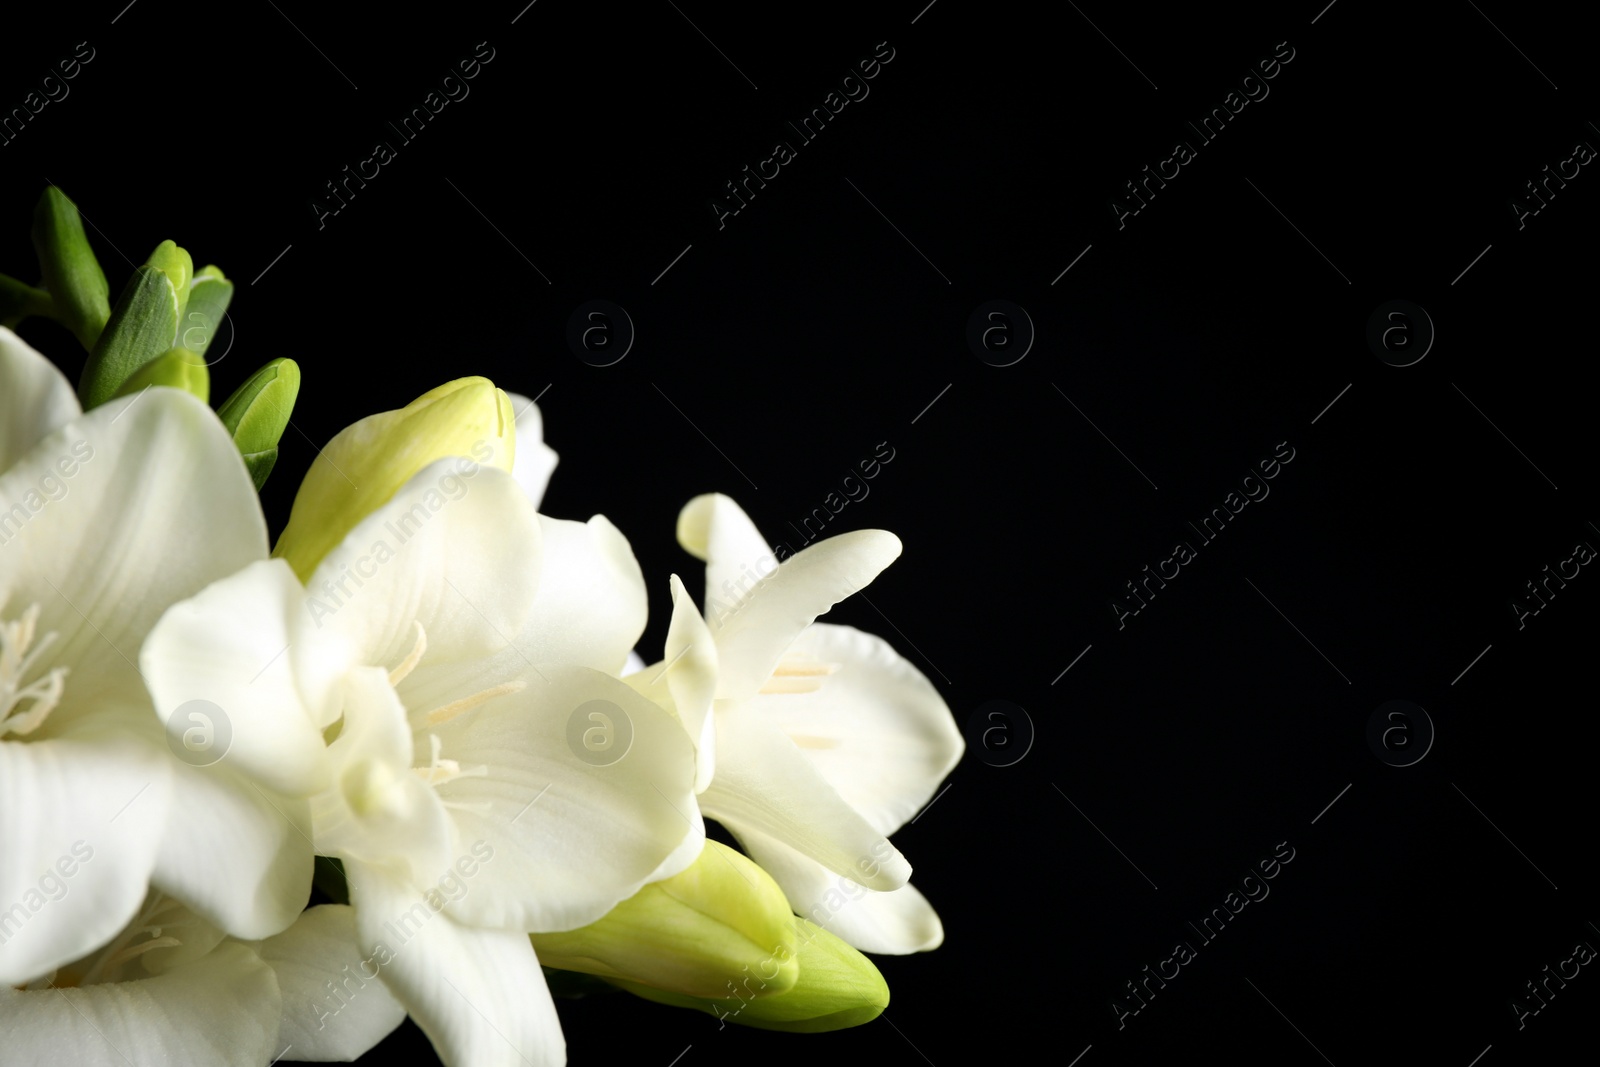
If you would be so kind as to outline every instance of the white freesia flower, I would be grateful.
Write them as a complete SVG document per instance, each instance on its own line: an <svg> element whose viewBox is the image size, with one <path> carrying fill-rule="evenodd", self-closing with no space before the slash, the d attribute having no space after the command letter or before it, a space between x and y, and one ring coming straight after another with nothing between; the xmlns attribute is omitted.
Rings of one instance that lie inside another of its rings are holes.
<svg viewBox="0 0 1600 1067"><path fill-rule="evenodd" d="M674 577L675 610L663 663L629 680L674 707L696 744L701 811L728 826L751 856L781 885L795 910L864 951L901 955L938 946L944 936L939 918L922 894L908 884L910 866L887 839L926 803L963 753L964 743L947 706L924 675L880 639L850 627L813 622L837 602L861 589L900 554L900 541L887 531L857 531L828 538L779 563L749 518L731 499L716 493L695 498L681 512L677 531L682 547L707 562L705 621Z"/></svg>
<svg viewBox="0 0 1600 1067"><path fill-rule="evenodd" d="M351 908L328 905L307 910L288 930L263 942L245 943L230 938L177 901L158 892L145 899L133 921L106 945L20 990L0 986L0 1023L4 1028L7 1064L71 1064L75 1067L124 1067L133 1063L188 1067L259 1067L279 1057L309 1061L350 1061L363 1054L400 1023L405 1011L380 983L359 977L371 965L357 949ZM328 1026L328 1016L337 1014L339 1026Z"/></svg>
<svg viewBox="0 0 1600 1067"><path fill-rule="evenodd" d="M200 769L173 758L135 663L144 637L165 609L265 553L265 527L249 476L221 424L201 401L175 390L155 388L81 414L70 386L56 369L9 331L0 327L0 812L0 987L32 982L102 946L132 920L152 885L179 897L232 935L263 938L284 929L304 905L309 890L311 849L281 814L224 769Z"/></svg>
<svg viewBox="0 0 1600 1067"><path fill-rule="evenodd" d="M692 749L671 716L613 677L644 625L643 584L627 543L608 522L564 523L538 516L522 487L506 472L445 458L423 469L322 559L303 587L283 560L259 560L166 614L145 645L142 664L161 709L204 698L228 710L236 732L230 762L269 793L310 798L316 851L344 860L361 948L448 1064L564 1064L565 1050L556 1011L526 933L570 929L593 922L652 878L673 874L698 856L704 832L694 805ZM597 700L630 740L619 759L583 759L573 741L573 718Z"/></svg>

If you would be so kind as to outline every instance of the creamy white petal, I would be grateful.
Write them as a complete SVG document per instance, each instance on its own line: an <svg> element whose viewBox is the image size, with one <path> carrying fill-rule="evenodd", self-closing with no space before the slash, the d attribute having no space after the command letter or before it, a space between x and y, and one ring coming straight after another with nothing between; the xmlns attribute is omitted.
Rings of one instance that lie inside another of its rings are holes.
<svg viewBox="0 0 1600 1067"><path fill-rule="evenodd" d="M718 657L715 639L678 577L672 574L670 581L675 605L666 643L666 679L677 715L694 743L696 752L696 793L703 792L713 779L716 759L716 724L714 712L718 682Z"/></svg>
<svg viewBox="0 0 1600 1067"><path fill-rule="evenodd" d="M515 644L528 661L591 667L614 675L619 672L645 627L649 602L640 567L625 536L604 516L595 516L586 523L538 516L544 548L538 587L526 628Z"/></svg>
<svg viewBox="0 0 1600 1067"><path fill-rule="evenodd" d="M155 625L140 654L142 673L170 737L180 746L191 725L183 707L191 701L203 701L216 706L200 714L222 715L229 740L223 759L271 792L302 797L328 786L330 772L322 733L303 706L289 670L289 620L305 594L285 560L259 560L169 609Z"/></svg>
<svg viewBox="0 0 1600 1067"><path fill-rule="evenodd" d="M155 977L76 988L17 991L0 982L0 1020L4 1020L4 1059L8 1064L86 1067L126 1067L130 1064L170 1067L261 1067L283 1050L277 1042L281 1001L273 971L243 944L228 941L198 960Z"/></svg>
<svg viewBox="0 0 1600 1067"><path fill-rule="evenodd" d="M552 999L527 935L523 932L484 930L458 924L449 914L434 907L443 897L425 894L391 871L353 862L347 868L362 950L379 968L383 980L430 1039L446 1067L562 1067L565 1063L565 1043Z"/></svg>
<svg viewBox="0 0 1600 1067"><path fill-rule="evenodd" d="M822 541L785 560L773 574L753 590L734 613L725 617L719 627L713 627L718 647L720 679L718 697L741 701L755 694L767 681L786 651L805 628L839 601L865 587L901 553L901 541L887 531L865 530L846 533Z"/></svg>
<svg viewBox="0 0 1600 1067"><path fill-rule="evenodd" d="M419 885L435 878L451 863L452 826L438 795L413 769L412 737L405 713L382 668L366 667L351 671L342 687L344 715L339 735L331 744L328 752L335 768L336 786L312 799L313 838L318 854L405 868Z"/></svg>
<svg viewBox="0 0 1600 1067"><path fill-rule="evenodd" d="M734 500L722 494L714 493L695 497L680 512L677 525L677 537L682 548L706 562L705 589L705 616L714 632L735 611L760 581L772 575L778 566L777 558L750 518Z"/></svg>
<svg viewBox="0 0 1600 1067"><path fill-rule="evenodd" d="M213 412L191 394L159 386L97 408L42 439L24 459L0 475L0 501L12 510L0 514L0 596L9 614L36 602L42 607L38 630L59 633L50 658L72 666L64 698L45 728L60 728L104 691L143 696L144 686L134 666L145 636L166 608L266 554L266 529L253 485L235 446ZM75 472L52 497L41 492L63 457L76 461Z"/></svg>
<svg viewBox="0 0 1600 1067"><path fill-rule="evenodd" d="M436 788L450 810L463 846L483 841L494 853L451 911L466 923L525 931L561 931L592 922L639 889L695 829L693 754L687 735L672 717L619 680L589 669L547 666L526 677L527 686L418 734L420 749L427 734L439 737L442 754L468 772Z"/></svg>
<svg viewBox="0 0 1600 1067"><path fill-rule="evenodd" d="M41 438L80 415L81 409L72 386L61 372L44 356L35 350L8 328L0 325L0 471L4 471L30 450Z"/></svg>
<svg viewBox="0 0 1600 1067"><path fill-rule="evenodd" d="M350 906L329 904L306 909L287 931L252 946L276 974L283 1001L279 1043L290 1048L289 1059L310 1062L352 1062L372 1048L404 1021L405 1009L383 982L378 961L359 947L355 910Z"/></svg>
<svg viewBox="0 0 1600 1067"><path fill-rule="evenodd" d="M227 762L199 769L175 761L172 768L173 798L152 882L227 932L240 938L261 938L284 930L304 908L310 893L313 857L307 802L303 799L268 795L259 785L228 767Z"/></svg>
<svg viewBox="0 0 1600 1067"><path fill-rule="evenodd" d="M849 627L816 622L804 631L789 649L789 655L833 667L818 689L808 692L758 694L745 706L760 712L789 736L836 791L882 834L892 834L932 799L940 784L960 760L965 744L948 707L928 679L881 638Z"/></svg>
<svg viewBox="0 0 1600 1067"><path fill-rule="evenodd" d="M171 796L171 756L146 738L118 731L0 744L0 852L0 987L28 982L82 956L110 939L130 921L143 901L166 823Z"/></svg>
<svg viewBox="0 0 1600 1067"><path fill-rule="evenodd" d="M836 935L861 951L898 956L938 948L944 935L940 918L925 898L911 883L886 893L865 889L859 882L833 872L772 837L750 829L740 830L737 837L747 853L780 885L796 913Z"/></svg>
<svg viewBox="0 0 1600 1067"><path fill-rule="evenodd" d="M335 681L355 664L397 667L417 645L416 622L424 627L427 652L424 663L431 668L481 658L508 646L526 623L537 588L541 555L539 522L526 496L509 474L495 468L477 467L469 477L460 473L467 461L451 458L433 463L414 476L391 500L365 519L321 561L308 584L305 608L291 620L291 648L296 676L318 722L332 720Z"/></svg>
<svg viewBox="0 0 1600 1067"><path fill-rule="evenodd" d="M710 786L700 797L701 811L739 833L752 830L771 835L838 874L845 874L876 890L892 890L908 882L911 866L893 845L840 797L789 738L750 708L718 710L718 771Z"/></svg>
<svg viewBox="0 0 1600 1067"><path fill-rule="evenodd" d="M630 650L626 661L621 673L621 677L626 677L639 671L643 670L646 665L642 657L635 650Z"/></svg>
<svg viewBox="0 0 1600 1067"><path fill-rule="evenodd" d="M516 441L512 475L522 487L535 507L539 507L551 476L559 461L558 455L543 440L542 413L533 401L519 394L507 392L514 413Z"/></svg>

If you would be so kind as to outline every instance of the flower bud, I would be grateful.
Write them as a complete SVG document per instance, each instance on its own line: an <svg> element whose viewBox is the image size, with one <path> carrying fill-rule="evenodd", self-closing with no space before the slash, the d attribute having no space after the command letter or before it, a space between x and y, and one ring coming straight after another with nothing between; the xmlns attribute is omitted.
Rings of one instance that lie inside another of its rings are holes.
<svg viewBox="0 0 1600 1067"><path fill-rule="evenodd" d="M297 364L292 359L280 358L268 363L251 376L219 409L218 415L238 447L259 493L276 461L279 441L288 424L299 391L300 375Z"/></svg>
<svg viewBox="0 0 1600 1067"><path fill-rule="evenodd" d="M179 389L193 394L203 402L209 402L209 375L203 359L187 349L173 348L140 367L130 376L114 396L119 397L140 393L152 386L164 386Z"/></svg>
<svg viewBox="0 0 1600 1067"><path fill-rule="evenodd" d="M169 240L158 246L146 264L139 266L123 291L91 353L79 384L79 396L85 410L98 406L118 394L124 383L143 365L172 348L177 342L178 326L187 303L193 270L190 255Z"/></svg>
<svg viewBox="0 0 1600 1067"><path fill-rule="evenodd" d="M460 378L427 392L403 408L370 416L343 429L317 456L298 490L287 525L274 550L274 556L284 558L302 581L306 581L322 558L359 522L389 500L414 474L438 459L459 456L509 472L514 458L515 438L514 417L508 397L485 377Z"/></svg>
<svg viewBox="0 0 1600 1067"><path fill-rule="evenodd" d="M178 337L176 343L203 356L219 331L234 291L234 286L215 265L208 265L195 273L190 285L187 303L180 316Z"/></svg>
<svg viewBox="0 0 1600 1067"><path fill-rule="evenodd" d="M50 185L39 198L34 215L32 239L40 265L44 288L50 293L57 317L75 334L86 349L93 350L110 315L108 282L90 246L76 205L56 187Z"/></svg>
<svg viewBox="0 0 1600 1067"><path fill-rule="evenodd" d="M798 973L793 915L783 892L766 872L740 853L708 840L696 862L678 875L648 885L596 922L573 931L530 935L540 961L544 966L620 979L691 998L730 996L737 987L746 998L781 994L794 986Z"/></svg>
<svg viewBox="0 0 1600 1067"><path fill-rule="evenodd" d="M842 940L806 920L793 918L797 940L798 980L792 988L776 995L752 997L740 987L720 998L700 998L668 992L639 983L614 979L613 983L637 995L664 1004L708 1011L724 1022L732 1022L756 1028L793 1032L823 1032L848 1028L869 1022L883 1012L889 1003L888 985L870 960Z"/></svg>

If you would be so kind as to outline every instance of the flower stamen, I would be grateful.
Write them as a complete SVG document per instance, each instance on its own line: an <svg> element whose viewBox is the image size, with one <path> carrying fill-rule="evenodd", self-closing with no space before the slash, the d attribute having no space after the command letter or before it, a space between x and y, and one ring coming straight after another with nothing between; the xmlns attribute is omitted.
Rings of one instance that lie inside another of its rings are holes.
<svg viewBox="0 0 1600 1067"><path fill-rule="evenodd" d="M55 631L46 632L35 640L40 609L39 603L32 603L20 618L0 624L0 737L10 734L24 736L35 731L58 705L64 691L64 680L69 668L63 666L50 669L45 675L24 686L23 681L59 636Z"/></svg>

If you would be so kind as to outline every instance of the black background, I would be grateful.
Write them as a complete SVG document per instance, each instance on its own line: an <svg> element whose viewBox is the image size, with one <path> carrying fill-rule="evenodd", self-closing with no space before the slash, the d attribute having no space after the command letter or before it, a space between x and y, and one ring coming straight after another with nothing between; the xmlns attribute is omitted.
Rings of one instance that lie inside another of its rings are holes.
<svg viewBox="0 0 1600 1067"><path fill-rule="evenodd" d="M1252 1063L1544 1063L1588 1034L1600 982L1587 968L1520 1029L1510 1001L1583 939L1600 945L1592 855L1593 578L1587 567L1520 629L1512 598L1582 541L1600 545L1590 440L1595 182L1587 166L1520 228L1511 200L1582 141L1600 145L1590 40L1568 8L1460 2L1414 10L1356 0L1272 6L814 5L509 3L428 7L247 3L225 7L115 1L54 7L8 34L0 106L9 111L84 40L95 58L0 153L0 269L34 281L29 212L48 180L78 201L113 289L168 236L236 281L230 350L211 370L218 401L268 358L298 359L305 387L264 502L276 532L315 448L348 423L467 373L541 400L547 439L562 457L543 510L575 519L603 511L630 537L651 588L645 656L658 654L669 613L667 574L700 575L672 538L677 508L698 492L728 492L778 541L884 441L895 457L827 529L889 528L906 542L902 560L830 618L881 633L934 680L961 723L994 698L1023 707L1036 735L1024 759L998 768L970 750L933 808L894 837L947 927L938 952L878 960L894 994L884 1019L820 1037L758 1033L615 995L560 1004L572 1063L708 1064L813 1059L942 1065L975 1057L1135 1064L1195 1054ZM1123 629L1110 604L1283 441L1295 459ZM568 314L591 298L625 306L638 337L621 363L587 366L565 343ZM988 366L966 344L968 315L996 297L1026 307L1038 339L1016 365ZM1437 736L1421 763L1388 767L1366 743L1368 716L1391 698L1423 705ZM1395 298L1425 307L1438 336L1421 363L1391 367L1365 341L1368 315ZM1295 857L1213 944L1200 945L1196 923L1282 841ZM788 130L885 40L895 56L810 145ZM389 129L482 42L495 57L409 145ZM1294 56L1210 145L1187 128L1277 50ZM709 201L783 139L798 157L720 228ZM1110 201L1182 138L1198 156L1120 228ZM1199 955L1120 1029L1111 1002L1180 940ZM311 202L382 139L397 157L321 225ZM76 378L83 355L65 330L35 320L20 331ZM368 1058L431 1061L426 1039L408 1023Z"/></svg>

